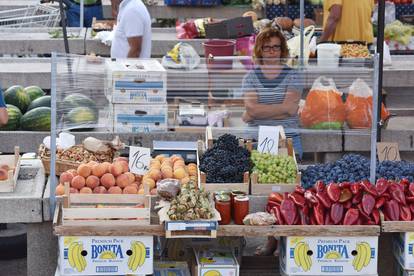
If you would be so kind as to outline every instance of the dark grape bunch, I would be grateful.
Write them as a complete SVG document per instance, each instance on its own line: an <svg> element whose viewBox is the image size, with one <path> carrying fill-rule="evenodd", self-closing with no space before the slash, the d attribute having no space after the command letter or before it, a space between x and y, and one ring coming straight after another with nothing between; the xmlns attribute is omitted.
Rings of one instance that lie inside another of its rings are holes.
<svg viewBox="0 0 414 276"><path fill-rule="evenodd" d="M201 158L199 167L202 172L206 173L206 183L239 183L243 182L243 178L244 172L252 170L252 164L250 158L250 153L247 149L240 147L237 138L234 136L229 134L225 134L220 136L211 149L208 149Z"/></svg>
<svg viewBox="0 0 414 276"><path fill-rule="evenodd" d="M412 163L405 161L384 161L382 162L377 162L376 175L377 178L384 178L390 180L397 180L405 178L412 182L414 181L414 163Z"/></svg>

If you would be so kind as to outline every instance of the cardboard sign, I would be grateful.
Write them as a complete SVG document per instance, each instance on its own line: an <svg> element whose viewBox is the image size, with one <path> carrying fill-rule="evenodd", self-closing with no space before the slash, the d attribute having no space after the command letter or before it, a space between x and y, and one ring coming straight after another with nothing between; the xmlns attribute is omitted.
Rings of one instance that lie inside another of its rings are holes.
<svg viewBox="0 0 414 276"><path fill-rule="evenodd" d="M379 161L399 161L401 160L400 156L398 143L387 143L383 142L385 143L377 143L377 153Z"/></svg>
<svg viewBox="0 0 414 276"><path fill-rule="evenodd" d="M258 147L258 151L261 153L268 153L276 155L278 154L278 147L279 139L281 128L281 126L259 126L259 134Z"/></svg>
<svg viewBox="0 0 414 276"><path fill-rule="evenodd" d="M146 148L140 147L130 146L129 155L129 166L130 172L141 175L143 175L147 172L148 172L151 159L151 152L150 148Z"/></svg>

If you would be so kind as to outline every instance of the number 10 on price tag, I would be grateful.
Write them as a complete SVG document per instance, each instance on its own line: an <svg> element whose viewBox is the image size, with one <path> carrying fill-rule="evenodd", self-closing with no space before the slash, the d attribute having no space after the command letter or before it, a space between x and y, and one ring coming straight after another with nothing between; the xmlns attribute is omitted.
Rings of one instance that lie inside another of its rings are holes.
<svg viewBox="0 0 414 276"><path fill-rule="evenodd" d="M151 159L151 153L150 148L147 148L130 146L129 155L129 168L132 173L140 175L144 175L147 171L148 172Z"/></svg>
<svg viewBox="0 0 414 276"><path fill-rule="evenodd" d="M259 126L259 134L258 147L258 151L261 153L268 153L276 155L278 154L278 149L279 137L281 129L281 127L279 126Z"/></svg>

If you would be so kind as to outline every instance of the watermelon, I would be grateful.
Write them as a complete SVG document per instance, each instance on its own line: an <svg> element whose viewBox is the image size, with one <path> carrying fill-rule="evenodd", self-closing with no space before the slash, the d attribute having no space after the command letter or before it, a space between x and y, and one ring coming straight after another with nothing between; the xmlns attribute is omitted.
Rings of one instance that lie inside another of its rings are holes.
<svg viewBox="0 0 414 276"><path fill-rule="evenodd" d="M73 124L77 126L88 124L88 125L95 124L96 124L98 119L95 111L91 108L87 107L84 107L80 106L82 107L77 107L71 110L67 115L67 116L69 123Z"/></svg>
<svg viewBox="0 0 414 276"><path fill-rule="evenodd" d="M96 104L92 99L85 95L79 93L75 93L65 97L61 105L58 106L58 109L64 111L69 112L73 109L79 107L87 107L92 109L96 114L97 116L97 108Z"/></svg>
<svg viewBox="0 0 414 276"><path fill-rule="evenodd" d="M22 113L25 113L31 101L29 95L25 92L23 87L21 86L16 85L7 89L4 93L4 97L6 104L10 104L15 106L19 108Z"/></svg>
<svg viewBox="0 0 414 276"><path fill-rule="evenodd" d="M27 110L28 111L38 107L51 107L51 96L44 96L40 97L31 102Z"/></svg>
<svg viewBox="0 0 414 276"><path fill-rule="evenodd" d="M8 119L8 123L0 128L0 130L16 130L19 128L20 120L22 116L22 114L20 110L15 106L8 104L7 105Z"/></svg>
<svg viewBox="0 0 414 276"><path fill-rule="evenodd" d="M20 121L20 125L21 129L25 130L34 131L50 131L51 119L51 108L47 107L38 107L29 111L23 115Z"/></svg>
<svg viewBox="0 0 414 276"><path fill-rule="evenodd" d="M34 101L36 99L46 95L46 94L40 87L36 86L29 86L25 88L24 87L24 91L29 95L31 101Z"/></svg>

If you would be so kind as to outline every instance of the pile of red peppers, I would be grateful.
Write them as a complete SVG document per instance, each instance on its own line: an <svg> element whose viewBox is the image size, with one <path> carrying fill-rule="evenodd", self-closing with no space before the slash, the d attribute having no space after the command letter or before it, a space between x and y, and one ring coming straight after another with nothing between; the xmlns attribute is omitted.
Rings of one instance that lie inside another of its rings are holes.
<svg viewBox="0 0 414 276"><path fill-rule="evenodd" d="M347 182L339 183L331 183L327 185L320 181L316 183L313 188L306 190L298 185L293 193L289 193L281 194L274 192L269 195L266 211L276 216L276 224L283 225L378 225L380 222L380 210L383 210L384 214L386 220L411 220L414 213L414 183L410 184L408 180L404 179L398 182L379 179L375 186L368 181L362 181L354 183Z"/></svg>

